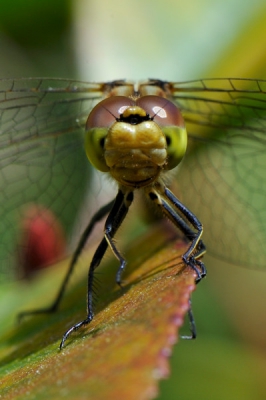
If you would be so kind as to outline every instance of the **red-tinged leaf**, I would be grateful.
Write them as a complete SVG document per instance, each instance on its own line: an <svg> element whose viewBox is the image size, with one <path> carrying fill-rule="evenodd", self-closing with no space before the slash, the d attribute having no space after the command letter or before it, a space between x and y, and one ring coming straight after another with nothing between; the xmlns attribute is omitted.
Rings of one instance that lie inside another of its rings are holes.
<svg viewBox="0 0 266 400"><path fill-rule="evenodd" d="M167 376L169 372L168 360L173 344L177 341L179 328L189 307L189 298L194 286L195 274L191 269L185 268L180 257L186 249L186 245L163 232L161 226L139 242L134 243L126 255L128 262L128 273L125 278L123 292L114 284L117 261L104 266L98 276L101 286L99 291L95 317L91 324L74 334L67 341L62 351L58 350L60 335L74 323L85 317L83 304L85 299L83 284L77 284L65 300L63 310L52 316L33 317L15 332L7 334L6 341L10 347L2 364L7 363L0 371L0 390L5 399L25 398L29 399L56 398L62 397L68 399L150 399L156 397L158 380ZM47 279L51 279L51 272L47 270ZM39 299L34 299L34 305L39 304ZM104 276L107 268L108 275ZM29 331L30 327L34 337Z"/></svg>

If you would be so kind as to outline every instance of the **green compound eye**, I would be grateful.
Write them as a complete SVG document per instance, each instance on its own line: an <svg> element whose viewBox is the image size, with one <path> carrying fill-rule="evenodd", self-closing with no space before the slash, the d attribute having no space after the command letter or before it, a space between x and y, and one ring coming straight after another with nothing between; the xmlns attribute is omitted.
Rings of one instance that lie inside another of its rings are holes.
<svg viewBox="0 0 266 400"><path fill-rule="evenodd" d="M165 135L167 144L167 162L166 169L170 170L176 167L180 163L184 156L186 152L187 146L187 132L184 127L172 126L166 126L161 128Z"/></svg>
<svg viewBox="0 0 266 400"><path fill-rule="evenodd" d="M108 172L109 168L106 164L104 157L104 144L106 136L108 132L108 128L102 128L96 127L98 128L92 128L87 131L85 135L85 148L86 154L91 164L97 169L103 172Z"/></svg>

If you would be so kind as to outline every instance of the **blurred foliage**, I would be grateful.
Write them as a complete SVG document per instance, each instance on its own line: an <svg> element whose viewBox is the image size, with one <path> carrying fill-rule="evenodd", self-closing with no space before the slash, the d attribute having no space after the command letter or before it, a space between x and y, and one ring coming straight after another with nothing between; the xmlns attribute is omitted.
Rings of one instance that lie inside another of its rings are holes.
<svg viewBox="0 0 266 400"><path fill-rule="evenodd" d="M0 22L1 26L1 31L5 33L14 41L25 48L35 48L41 46L45 47L50 46L54 39L64 35L71 24L71 15L70 11L71 2L68 0L57 0L56 2L51 0L41 0L37 2L33 0L28 0L26 3L22 0L14 0L12 3L7 1L2 1L1 6Z"/></svg>
<svg viewBox="0 0 266 400"><path fill-rule="evenodd" d="M0 25L0 40L1 56L0 77L7 77L38 76L53 76L68 77L71 75L74 79L75 69L75 62L73 50L73 41L71 36L72 22L71 6L72 2L69 0L59 0L55 1L47 0L41 0L37 2L33 0L24 1L20 0L9 1L4 0L1 2Z"/></svg>

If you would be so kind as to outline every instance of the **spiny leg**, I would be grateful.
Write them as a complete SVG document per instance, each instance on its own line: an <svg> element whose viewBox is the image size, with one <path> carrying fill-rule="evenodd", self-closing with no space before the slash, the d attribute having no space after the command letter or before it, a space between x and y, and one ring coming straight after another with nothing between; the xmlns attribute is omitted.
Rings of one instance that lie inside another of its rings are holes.
<svg viewBox="0 0 266 400"><path fill-rule="evenodd" d="M112 239L114 235L124 219L127 213L129 208L133 201L134 196L133 191L127 191L123 196L123 202L120 208L116 210L114 206L107 218L105 225L105 237L113 253L120 263L119 268L116 275L116 283L121 287L121 275L125 268L126 264L125 259L121 255L115 245Z"/></svg>
<svg viewBox="0 0 266 400"><path fill-rule="evenodd" d="M174 194L166 187L164 187L164 192L166 196L175 208L181 213L181 218L176 212L173 217L178 217L179 227L180 229L191 242L190 246L186 253L182 257L185 263L189 265L194 269L198 276L196 283L197 283L204 277L205 277L207 272L204 263L199 259L205 254L206 250L205 245L201 239L203 232L203 226L194 214L178 200ZM197 232L194 232L182 217L183 215ZM197 268L194 268L196 264L200 269L200 275Z"/></svg>
<svg viewBox="0 0 266 400"><path fill-rule="evenodd" d="M187 239L191 242L189 248L182 257L183 261L193 269L197 273L196 284L206 275L206 269L204 263L198 259L205 253L206 249L204 244L201 239L203 229L201 224L194 214L185 207L174 195L170 190L163 185L157 182L155 187L150 187L147 193L150 199L156 203L164 214L182 231ZM190 326L191 336L181 336L185 339L196 339L196 327L191 305L191 299L190 301L190 306L188 311L188 315ZM189 222L196 231L195 233L188 224Z"/></svg>
<svg viewBox="0 0 266 400"><path fill-rule="evenodd" d="M104 231L105 235L98 247L91 262L88 275L88 285L87 308L87 316L85 320L79 322L66 331L63 337L60 346L61 350L66 340L72 332L76 331L82 326L86 325L91 322L94 316L93 311L93 288L94 270L100 263L109 245L115 256L120 262L120 264L116 280L119 285L121 285L121 274L125 267L126 263L124 259L120 254L113 241L113 237L119 227L123 221L128 211L128 209L133 200L133 192L131 191L124 192L119 190L110 213L107 218Z"/></svg>
<svg viewBox="0 0 266 400"><path fill-rule="evenodd" d="M202 225L193 213L184 206L168 188L164 187L163 189L167 199L170 201L170 205L163 201L164 206L167 211L167 215L179 228L191 242L190 247L182 257L183 261L193 269L197 274L196 283L200 282L202 278L206 276L206 268L203 262L199 258L203 256L206 250L205 246L201 239L203 231ZM191 301L189 299L190 306L188 310L188 315L191 335L187 336L182 336L183 339L196 339L196 326L192 310ZM192 225L197 232L194 232L186 222L186 220ZM181 217L183 216L187 219L185 220ZM199 273L199 271L197 267L201 268ZM181 215L179 215L177 211L179 211Z"/></svg>
<svg viewBox="0 0 266 400"><path fill-rule="evenodd" d="M158 182L153 186L149 187L147 193L150 199L155 202L162 212L165 215L182 231L187 239L191 242L189 247L185 254L182 257L183 261L193 269L197 274L196 282L199 282L206 274L206 269L204 263L198 259L205 253L206 249L204 244L201 239L203 229L201 224L194 214L185 207L174 195L170 190ZM196 231L196 232L188 225L190 224ZM199 272L198 266L200 270Z"/></svg>
<svg viewBox="0 0 266 400"><path fill-rule="evenodd" d="M117 231L124 219L133 200L133 191L128 191L124 192L119 190L116 198L112 208L106 220L104 230L104 236L94 255L90 265L88 277L88 298L87 307L88 315L93 315L92 306L93 308L93 284L94 272L95 268L99 265L109 245L113 253L120 263L116 277L116 283L121 287L121 275L126 266L126 262L119 252L114 243L113 237Z"/></svg>
<svg viewBox="0 0 266 400"><path fill-rule="evenodd" d="M51 313L57 310L62 298L71 275L77 262L80 255L96 223L100 221L111 209L115 201L113 200L107 204L95 213L91 220L89 224L86 228L81 237L77 247L73 255L67 272L63 281L56 297L52 304L48 307L40 309L35 309L19 313L18 316L19 320L24 317L29 315L36 314Z"/></svg>
<svg viewBox="0 0 266 400"><path fill-rule="evenodd" d="M196 326L192 310L191 300L189 300L189 308L187 312L190 326L190 329L191 335L187 336L188 335L184 336L182 334L181 338L184 339L190 340L192 339L196 339L197 335L196 328Z"/></svg>

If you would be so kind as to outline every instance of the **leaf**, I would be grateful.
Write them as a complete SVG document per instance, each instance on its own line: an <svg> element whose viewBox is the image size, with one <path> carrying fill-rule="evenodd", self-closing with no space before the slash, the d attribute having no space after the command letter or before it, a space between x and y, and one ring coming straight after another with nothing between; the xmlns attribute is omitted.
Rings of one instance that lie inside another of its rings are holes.
<svg viewBox="0 0 266 400"><path fill-rule="evenodd" d="M64 300L63 309L53 316L34 316L6 334L5 339L7 348L2 351L5 356L1 363L0 376L0 384L1 394L7 399L15 399L27 396L27 399L55 398L62 396L67 399L115 399L119 398L136 399L151 399L157 394L158 379L165 377L169 374L168 359L173 345L177 340L177 332L189 307L190 292L195 288L195 276L193 271L184 267L180 257L188 246L159 225L143 238L132 244L126 256L128 263L128 272L124 280L123 291L114 284L115 271L118 263L113 260L103 267L97 275L100 285L97 296L98 300L94 319L89 326L78 331L67 341L62 351L58 350L60 337L65 330L85 316L82 307L84 303L86 278L76 283ZM53 273L58 281L58 272L46 271L45 281L36 293L40 296L31 300L35 306L46 298L47 285L53 283ZM90 253L83 257L82 264L87 265Z"/></svg>

